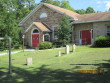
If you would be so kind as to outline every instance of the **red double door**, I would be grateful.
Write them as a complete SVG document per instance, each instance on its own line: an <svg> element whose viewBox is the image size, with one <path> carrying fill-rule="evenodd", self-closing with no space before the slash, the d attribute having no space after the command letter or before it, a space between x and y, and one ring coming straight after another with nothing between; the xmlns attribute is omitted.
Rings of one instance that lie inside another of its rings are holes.
<svg viewBox="0 0 110 83"><path fill-rule="evenodd" d="M38 47L39 43L39 34L32 34L32 47Z"/></svg>
<svg viewBox="0 0 110 83"><path fill-rule="evenodd" d="M81 31L81 33L82 45L86 45L91 44L91 36L92 34L90 30L85 30Z"/></svg>

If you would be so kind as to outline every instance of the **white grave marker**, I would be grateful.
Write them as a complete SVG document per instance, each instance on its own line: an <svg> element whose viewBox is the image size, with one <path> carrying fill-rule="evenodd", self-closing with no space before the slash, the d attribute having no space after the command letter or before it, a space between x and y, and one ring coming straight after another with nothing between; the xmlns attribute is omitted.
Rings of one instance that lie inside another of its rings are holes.
<svg viewBox="0 0 110 83"><path fill-rule="evenodd" d="M61 56L61 52L59 50L58 55L59 56Z"/></svg>
<svg viewBox="0 0 110 83"><path fill-rule="evenodd" d="M69 52L69 45L66 45L66 54L69 54L70 50Z"/></svg>
<svg viewBox="0 0 110 83"><path fill-rule="evenodd" d="M27 65L32 65L32 58L27 58L26 63L27 61Z"/></svg>
<svg viewBox="0 0 110 83"><path fill-rule="evenodd" d="M73 48L73 52L77 51L76 50L76 45L74 43Z"/></svg>

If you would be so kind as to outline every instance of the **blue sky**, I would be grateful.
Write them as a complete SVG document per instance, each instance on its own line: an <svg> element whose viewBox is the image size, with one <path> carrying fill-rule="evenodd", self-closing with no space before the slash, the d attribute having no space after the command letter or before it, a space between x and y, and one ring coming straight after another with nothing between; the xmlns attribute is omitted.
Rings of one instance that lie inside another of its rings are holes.
<svg viewBox="0 0 110 83"><path fill-rule="evenodd" d="M75 9L85 9L90 6L91 7L95 9L95 11L103 11L103 12L109 9L110 7L110 0L69 0L71 6ZM42 0L36 0L36 3L38 3Z"/></svg>

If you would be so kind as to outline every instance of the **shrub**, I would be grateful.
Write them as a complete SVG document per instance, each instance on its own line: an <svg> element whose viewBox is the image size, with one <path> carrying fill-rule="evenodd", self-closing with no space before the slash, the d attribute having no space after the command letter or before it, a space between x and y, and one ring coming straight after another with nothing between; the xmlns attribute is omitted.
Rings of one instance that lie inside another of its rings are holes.
<svg viewBox="0 0 110 83"><path fill-rule="evenodd" d="M96 38L94 43L93 46L96 47L110 47L110 37L106 36L101 36Z"/></svg>
<svg viewBox="0 0 110 83"><path fill-rule="evenodd" d="M63 42L54 42L53 45L57 48L63 46L62 43Z"/></svg>
<svg viewBox="0 0 110 83"><path fill-rule="evenodd" d="M52 43L50 42L43 42L39 44L39 48L40 50L43 49L48 49L52 48Z"/></svg>

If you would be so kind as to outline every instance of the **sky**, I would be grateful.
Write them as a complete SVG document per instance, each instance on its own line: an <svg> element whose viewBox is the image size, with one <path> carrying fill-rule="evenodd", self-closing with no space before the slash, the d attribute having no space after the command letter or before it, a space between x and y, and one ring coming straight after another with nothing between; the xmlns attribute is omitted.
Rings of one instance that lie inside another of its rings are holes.
<svg viewBox="0 0 110 83"><path fill-rule="evenodd" d="M69 0L70 4L75 10L78 9L87 9L85 8L90 7L94 8L95 11L103 11L101 12L107 11L110 7L110 0ZM36 0L36 3L38 3L42 0Z"/></svg>

